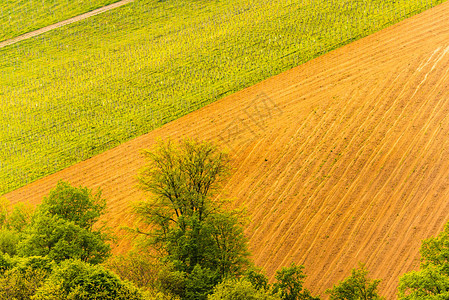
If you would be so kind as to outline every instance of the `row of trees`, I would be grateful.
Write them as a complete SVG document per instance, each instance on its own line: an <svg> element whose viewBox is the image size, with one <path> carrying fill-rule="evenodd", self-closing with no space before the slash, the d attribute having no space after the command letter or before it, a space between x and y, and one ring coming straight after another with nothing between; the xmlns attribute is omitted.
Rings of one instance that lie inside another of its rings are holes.
<svg viewBox="0 0 449 300"><path fill-rule="evenodd" d="M73 187L65 182L59 182L34 212L23 205L16 206L11 212L4 203L0 216L0 299L207 299L211 300L222 299L320 299L311 294L303 285L306 276L303 271L303 266L293 264L277 271L274 282L270 283L265 275L250 262L246 238L243 233L244 219L243 211L230 208L230 203L221 197L222 186L230 173L229 157L210 143L186 140L179 143L161 141L153 151L144 151L148 163L139 176L141 188L148 192L148 200L140 203L134 209L144 227L129 229L141 238L134 251L124 256L111 256L110 251L111 236L107 227L97 222L107 207L100 191L95 193L84 187ZM449 226L441 235L423 242L422 253L423 259L422 270L404 275L400 280L399 299L449 299ZM371 280L364 265L360 265L350 276L327 291L330 299L383 299L378 293L379 280Z"/></svg>
<svg viewBox="0 0 449 300"><path fill-rule="evenodd" d="M42 203L34 212L22 205L15 206L13 210L9 211L4 204L0 216L0 299L144 299L144 293L129 282L123 281L116 275L99 264L105 261L110 255L110 236L104 227L93 228L101 215L105 211L106 203L100 192L93 194L91 190L82 187L76 188L65 182L59 182L55 189L50 192L49 196L44 198Z"/></svg>

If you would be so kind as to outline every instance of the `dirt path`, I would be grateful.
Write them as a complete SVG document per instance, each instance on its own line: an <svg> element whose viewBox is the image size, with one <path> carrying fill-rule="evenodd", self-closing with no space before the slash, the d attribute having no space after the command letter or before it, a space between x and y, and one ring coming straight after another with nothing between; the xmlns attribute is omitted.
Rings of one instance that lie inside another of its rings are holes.
<svg viewBox="0 0 449 300"><path fill-rule="evenodd" d="M382 278L381 291L388 299L395 299L399 276L408 271L418 268L421 240L439 232L448 220L449 204L449 46L449 1L430 10L223 99L109 151L5 195L11 202L26 201L37 204L61 178L91 188L101 187L108 202L109 213L106 217L111 226L132 225L129 205L144 196L136 188L136 173L144 165L139 149L150 148L159 137L197 137L201 139L214 140L231 149L235 170L226 187L236 203L247 207L251 221L246 230L255 262L264 268L271 278L279 267L295 262L305 265L306 285L317 295L350 274L350 269L365 261L373 278ZM117 252L127 248L126 239L122 239Z"/></svg>
<svg viewBox="0 0 449 300"><path fill-rule="evenodd" d="M37 36L44 33L57 28L76 22L86 19L92 16L100 14L110 10L124 5L134 1L135 0L124 0L105 6L83 14L74 17L42 28L31 32L26 33L17 37L0 42L0 49L6 46L11 45L26 39Z"/></svg>

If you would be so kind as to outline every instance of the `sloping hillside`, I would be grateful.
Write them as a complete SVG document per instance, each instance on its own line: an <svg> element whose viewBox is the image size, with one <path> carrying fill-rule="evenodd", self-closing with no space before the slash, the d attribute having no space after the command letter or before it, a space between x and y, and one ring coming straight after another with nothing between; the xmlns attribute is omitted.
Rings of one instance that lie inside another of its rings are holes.
<svg viewBox="0 0 449 300"><path fill-rule="evenodd" d="M308 276L306 284L315 293L320 293L348 275L358 261L366 262L372 277L384 279L380 289L389 300L395 297L398 276L419 266L419 247L422 239L438 233L448 220L449 204L449 92L449 1L415 17L218 101L150 133L88 160L5 195L11 202L26 201L37 203L61 179L66 179L77 185L83 184L92 188L102 187L109 204L108 219L111 225L127 224L131 218L127 210L128 204L141 198L142 194L135 188L137 170L144 164L138 150L151 147L157 138L188 136L217 141L231 150L235 172L226 187L238 205L247 205L252 221L247 229L254 260L272 276L276 269L293 261L305 265Z"/></svg>

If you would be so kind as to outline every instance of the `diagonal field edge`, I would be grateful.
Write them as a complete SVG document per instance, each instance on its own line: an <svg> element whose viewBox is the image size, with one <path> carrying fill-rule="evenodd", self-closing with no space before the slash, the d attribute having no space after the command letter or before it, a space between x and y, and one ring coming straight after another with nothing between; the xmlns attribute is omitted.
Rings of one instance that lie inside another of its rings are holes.
<svg viewBox="0 0 449 300"><path fill-rule="evenodd" d="M449 200L449 99L449 1L441 5L374 34L226 97L140 137L4 195L11 204L22 202L36 204L61 180L95 189L101 187L108 206L108 212L104 219L119 232L116 254L129 250L125 234L118 231L121 226L135 227L130 213L131 205L146 196L136 187L138 170L145 164L139 149L151 148L161 137L192 137L211 141L216 140L232 150L234 171L226 187L236 205L246 205L250 221L246 229L254 261L272 278L276 269L294 262L305 265L306 285L314 294L324 295L324 291L350 274L350 270L360 262L366 263L370 277L382 279L380 291L388 299L396 299L398 276L419 267L419 249L421 240L437 234L448 220ZM273 107L271 114L264 110Z"/></svg>
<svg viewBox="0 0 449 300"><path fill-rule="evenodd" d="M65 26L69 24L77 22L88 18L122 6L134 1L135 0L124 0L99 8L94 10L71 18L42 28L37 30L26 33L16 37L0 42L0 48L2 48L33 37L37 36L52 30L58 28Z"/></svg>

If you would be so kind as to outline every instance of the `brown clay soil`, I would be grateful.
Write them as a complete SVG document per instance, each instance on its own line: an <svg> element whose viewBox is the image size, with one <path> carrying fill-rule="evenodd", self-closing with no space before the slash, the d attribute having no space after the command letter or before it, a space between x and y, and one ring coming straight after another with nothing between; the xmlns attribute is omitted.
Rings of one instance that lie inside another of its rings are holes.
<svg viewBox="0 0 449 300"><path fill-rule="evenodd" d="M134 1L135 0L123 0L118 2L117 2L94 10L74 17L51 25L32 31L10 39L0 42L0 48L17 43L18 42L37 36L54 29L76 22L86 19L95 15L97 15L113 9L124 5Z"/></svg>
<svg viewBox="0 0 449 300"><path fill-rule="evenodd" d="M372 278L382 278L381 291L389 300L395 298L399 275L419 267L419 248L422 240L441 231L449 216L449 1L441 5L380 32L346 46L223 99L109 151L5 195L13 203L20 201L38 203L60 179L92 188L101 187L110 207L106 218L112 226L132 224L128 206L144 196L136 188L136 174L144 163L139 150L151 147L158 138L194 137L215 141L230 149L235 169L226 187L237 205L246 205L251 219L246 231L255 263L263 267L272 279L276 269L294 262L305 265L307 276L306 285L316 294L323 294L325 290L348 275L358 262L365 262ZM126 249L128 243L122 238L116 252Z"/></svg>

